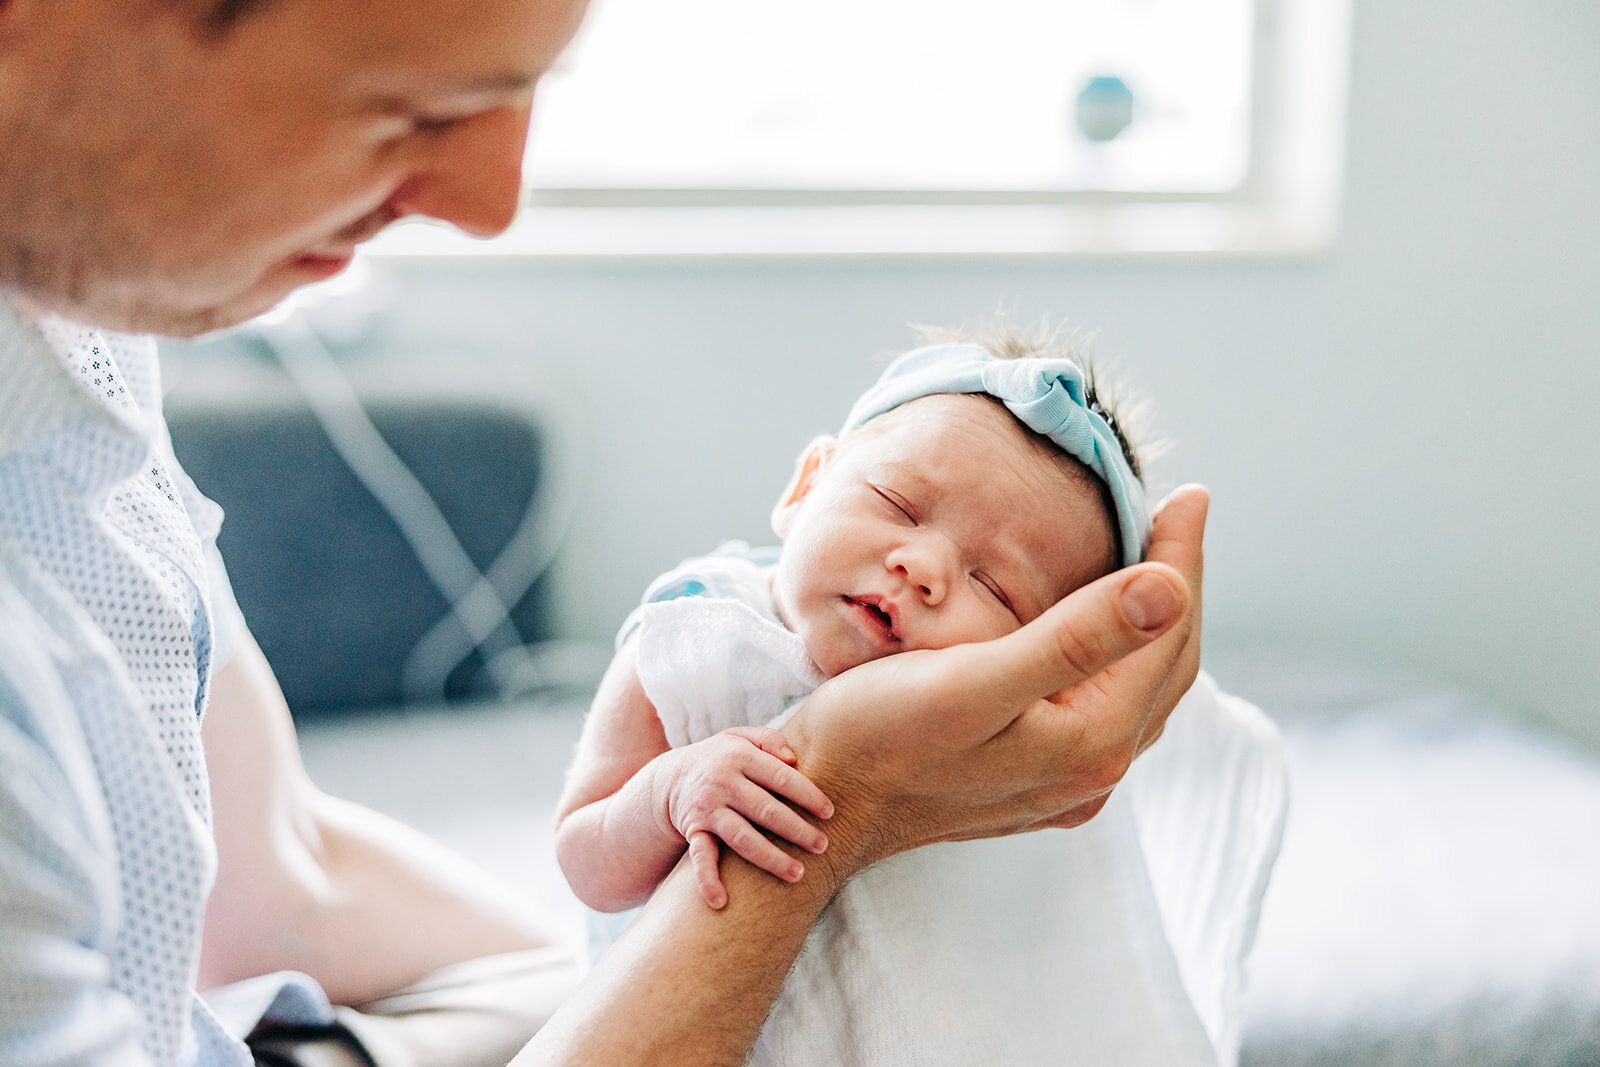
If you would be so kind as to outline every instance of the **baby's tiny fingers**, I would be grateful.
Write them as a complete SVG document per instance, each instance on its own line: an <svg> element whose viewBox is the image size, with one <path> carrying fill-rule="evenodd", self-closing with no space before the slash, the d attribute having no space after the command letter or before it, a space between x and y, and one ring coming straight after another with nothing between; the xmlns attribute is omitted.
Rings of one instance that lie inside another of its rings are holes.
<svg viewBox="0 0 1600 1067"><path fill-rule="evenodd" d="M688 837L688 850L692 868L700 893L712 909L719 910L727 904L727 894L721 882L718 867L719 852L716 837L705 831L697 831Z"/></svg>
<svg viewBox="0 0 1600 1067"><path fill-rule="evenodd" d="M769 727L734 727L725 732L744 738L762 750L790 765L796 762L797 756L782 733Z"/></svg>
<svg viewBox="0 0 1600 1067"><path fill-rule="evenodd" d="M799 816L794 810L760 786L748 780L737 785L729 805L752 823L814 853L823 853L827 845L826 835Z"/></svg>
<svg viewBox="0 0 1600 1067"><path fill-rule="evenodd" d="M713 819L715 834L737 854L753 865L785 881L794 882L799 880L803 873L803 865L784 852L751 826L743 817L731 809L723 807Z"/></svg>
<svg viewBox="0 0 1600 1067"><path fill-rule="evenodd" d="M822 819L830 818L835 810L833 804L821 790L800 772L783 763L756 758L746 773L749 780L763 787L772 793L787 799Z"/></svg>

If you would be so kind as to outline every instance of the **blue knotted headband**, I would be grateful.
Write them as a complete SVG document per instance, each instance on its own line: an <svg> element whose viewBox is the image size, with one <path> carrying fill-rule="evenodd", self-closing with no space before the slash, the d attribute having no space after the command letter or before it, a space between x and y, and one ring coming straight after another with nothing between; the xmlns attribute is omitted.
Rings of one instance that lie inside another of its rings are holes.
<svg viewBox="0 0 1600 1067"><path fill-rule="evenodd" d="M1081 367L1070 359L1054 357L997 358L979 344L949 343L918 348L897 358L852 407L842 432L852 431L873 418L916 398L938 394L982 393L1001 401L1025 426L1046 437L1095 473L1107 485L1116 513L1122 566L1142 561L1152 526L1143 484L1130 467L1114 431L1102 415L1088 407L1085 396L1085 374Z"/></svg>

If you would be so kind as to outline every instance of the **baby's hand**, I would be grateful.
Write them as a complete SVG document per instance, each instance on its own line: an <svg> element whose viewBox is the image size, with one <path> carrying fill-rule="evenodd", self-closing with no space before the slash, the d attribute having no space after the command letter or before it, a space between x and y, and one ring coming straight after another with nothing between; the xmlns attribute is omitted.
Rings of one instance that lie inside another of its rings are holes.
<svg viewBox="0 0 1600 1067"><path fill-rule="evenodd" d="M826 849L826 836L777 798L783 797L824 820L833 814L833 804L815 785L791 766L797 757L779 731L763 727L737 727L664 754L658 808L687 843L692 868L702 895L713 910L726 906L728 896L718 873L718 837L748 862L791 883L803 876L803 866L757 831L757 825L815 854Z"/></svg>

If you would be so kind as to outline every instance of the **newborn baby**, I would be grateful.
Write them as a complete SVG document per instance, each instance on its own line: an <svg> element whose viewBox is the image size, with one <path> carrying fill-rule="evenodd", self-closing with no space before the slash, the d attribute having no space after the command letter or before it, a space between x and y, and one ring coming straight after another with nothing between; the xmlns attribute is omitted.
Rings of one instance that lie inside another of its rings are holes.
<svg viewBox="0 0 1600 1067"><path fill-rule="evenodd" d="M825 677L887 654L995 639L1021 626L1080 586L1142 556L1147 523L1135 452L1106 413L1090 378L1070 360L1022 359L1007 364L976 345L926 347L901 358L853 411L840 438L822 437L809 444L773 513L772 526L784 545L774 566L750 568L751 604L799 636L810 663ZM726 903L717 870L718 840L777 877L798 880L803 867L752 829L758 826L817 853L825 847L825 835L773 798L782 797L824 819L832 813L827 799L788 765L793 760L779 732L751 723L670 752L658 712L638 682L629 634L591 713L561 808L557 855L578 897L601 911L632 907L648 895L688 848L703 895L713 908ZM950 392L952 374L967 376L961 387L980 388L987 372L1039 410L1055 396L1060 408L1035 417L1071 440L1104 474L1021 420L989 392ZM689 564L672 577L681 585L694 581ZM739 569L735 560L724 558L711 570ZM1118 523L1116 496L1131 514ZM670 599L654 589L646 600Z"/></svg>
<svg viewBox="0 0 1600 1067"><path fill-rule="evenodd" d="M618 651L587 720L558 814L557 857L577 896L598 912L618 912L642 903L687 850L701 894L712 909L727 903L717 864L723 846L776 877L798 881L805 867L767 834L816 854L826 849L826 832L796 813L797 807L826 822L830 800L798 772L780 728L784 717L822 680L884 655L995 639L1025 624L1080 586L1142 558L1150 527L1137 455L1082 363L1002 338L986 345L955 341L902 355L854 406L840 435L810 443L771 516L782 550L756 553L736 544L683 565L654 582L620 634ZM847 887L812 937L756 1048L770 1062L1022 1062L1058 1042L1063 1023L1087 1062L1215 1062L1228 1057L1221 1011L1208 1038L1154 906L1132 815L1117 805L1081 831L1055 831L999 842L938 846L887 861ZM1037 990L996 994L997 1009L977 1009L959 980L918 992L909 972L933 963L942 937L952 964L975 981L986 971L953 928L987 946L997 974L1022 973L1025 987L1062 965L1081 974L1042 992L1049 1003L1084 972L1110 990L1075 997L1095 1018L1089 1025L1062 1014L1041 1027ZM976 865L993 885L998 860L1010 888L980 893L973 909L1069 910L1069 926L1038 923L1012 937L966 910L960 899ZM1204 1000L1237 998L1237 976L1213 949L1203 965ZM1257 843L1252 894L1262 885L1277 842L1271 816L1248 837ZM1276 753L1271 733L1250 717L1241 732L1221 715L1222 736L1250 736L1246 747ZM1060 960L1033 967L1006 941L1024 941ZM1188 798L1152 808L1185 819L1204 817ZM881 911L917 908L914 929ZM1239 964L1249 943L1230 936L1227 953ZM1236 922L1253 932L1254 897ZM936 1015L950 1032L926 1028ZM1240 908L1236 886L1225 908Z"/></svg>

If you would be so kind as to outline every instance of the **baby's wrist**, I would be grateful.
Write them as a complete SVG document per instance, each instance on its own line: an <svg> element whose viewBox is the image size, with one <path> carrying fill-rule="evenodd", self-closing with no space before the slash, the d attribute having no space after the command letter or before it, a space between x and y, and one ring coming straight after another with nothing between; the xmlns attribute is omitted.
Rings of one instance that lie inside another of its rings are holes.
<svg viewBox="0 0 1600 1067"><path fill-rule="evenodd" d="M672 800L676 773L672 765L673 750L669 750L649 762L625 784L621 792L633 794L627 800L636 812L630 821L637 825L649 827L657 846L683 847L684 836L672 821Z"/></svg>

